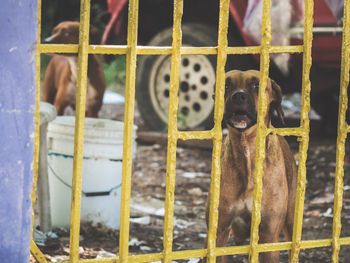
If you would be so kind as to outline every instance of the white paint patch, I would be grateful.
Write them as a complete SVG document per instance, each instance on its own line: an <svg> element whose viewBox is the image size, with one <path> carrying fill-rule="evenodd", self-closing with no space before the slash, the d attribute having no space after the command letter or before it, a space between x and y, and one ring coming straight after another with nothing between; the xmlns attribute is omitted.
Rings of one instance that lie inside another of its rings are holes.
<svg viewBox="0 0 350 263"><path fill-rule="evenodd" d="M11 53L17 50L19 48L16 46L12 47L9 49L10 54Z"/></svg>

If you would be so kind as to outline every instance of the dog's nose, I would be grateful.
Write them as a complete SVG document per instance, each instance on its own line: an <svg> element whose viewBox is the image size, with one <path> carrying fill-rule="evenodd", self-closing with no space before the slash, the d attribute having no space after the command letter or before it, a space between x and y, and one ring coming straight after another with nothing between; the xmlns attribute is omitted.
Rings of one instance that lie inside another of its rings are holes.
<svg viewBox="0 0 350 263"><path fill-rule="evenodd" d="M235 93L232 96L232 102L238 105L241 105L247 102L248 100L248 94L244 92L240 91Z"/></svg>

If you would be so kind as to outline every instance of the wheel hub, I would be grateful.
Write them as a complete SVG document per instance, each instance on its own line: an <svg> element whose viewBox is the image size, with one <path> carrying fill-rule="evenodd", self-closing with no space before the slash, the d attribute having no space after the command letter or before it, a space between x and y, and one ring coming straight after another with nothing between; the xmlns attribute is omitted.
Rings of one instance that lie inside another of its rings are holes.
<svg viewBox="0 0 350 263"><path fill-rule="evenodd" d="M187 55L182 57L181 62L179 92L178 125L179 129L188 129L195 128L208 118L212 112L214 105L214 101L211 97L214 88L215 80L215 71L209 59L203 55ZM162 120L167 123L169 98L170 92L170 72L171 58L162 56L158 58L151 72L150 85L149 84L152 103L157 113Z"/></svg>

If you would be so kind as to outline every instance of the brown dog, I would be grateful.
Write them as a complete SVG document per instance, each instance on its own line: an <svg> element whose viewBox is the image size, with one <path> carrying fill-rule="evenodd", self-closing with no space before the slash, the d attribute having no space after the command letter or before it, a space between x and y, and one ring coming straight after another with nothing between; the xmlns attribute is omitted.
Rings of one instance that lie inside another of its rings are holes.
<svg viewBox="0 0 350 263"><path fill-rule="evenodd" d="M77 55L53 55L53 56L48 65L45 74L43 92L43 100L52 104L56 107L58 115L63 115L66 108L69 106L75 109L75 98L77 79ZM86 117L97 117L103 102L103 97L106 85L103 71L101 63L96 55L90 54L88 60L88 77L86 101ZM69 21L58 24L53 30L52 35L44 40L48 43L67 44L77 44L79 41L79 22L73 22ZM91 28L90 33L92 39L94 39L97 34L97 30L95 28Z"/></svg>
<svg viewBox="0 0 350 263"><path fill-rule="evenodd" d="M224 119L228 129L228 134L223 143L221 178L221 187L219 205L219 217L217 235L217 247L224 247L231 237L237 244L241 244L245 239L249 238L253 198L253 180L255 161L255 152L257 110L259 81L259 72L252 70L243 72L235 70L226 74L225 106ZM297 169L293 155L286 141L282 136L274 135L268 135L266 143L266 157L264 163L263 192L261 215L261 222L259 232L259 243L279 242L280 232L284 231L286 240L291 240L293 228L294 203L296 191ZM271 127L271 115L275 110L278 116L283 120L283 114L281 106L282 96L280 87L273 80L268 80L266 95L269 105L269 113L266 119L266 125ZM270 263L279 263L279 252L260 253L259 262ZM227 257L220 257L218 262L227 262ZM207 223L209 212L207 208Z"/></svg>

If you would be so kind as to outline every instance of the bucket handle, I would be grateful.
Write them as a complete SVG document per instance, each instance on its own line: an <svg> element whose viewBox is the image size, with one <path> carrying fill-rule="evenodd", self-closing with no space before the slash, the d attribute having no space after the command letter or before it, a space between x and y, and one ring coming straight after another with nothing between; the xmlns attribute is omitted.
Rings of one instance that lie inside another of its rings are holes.
<svg viewBox="0 0 350 263"><path fill-rule="evenodd" d="M86 197L106 196L110 195L112 191L119 189L121 186L121 184L118 185L113 187L110 190L97 192L86 192L82 190L82 194ZM66 182L60 177L59 177L50 164L49 162L48 165L48 166L51 171L56 178L58 180L63 184L69 188L72 189L72 186Z"/></svg>

